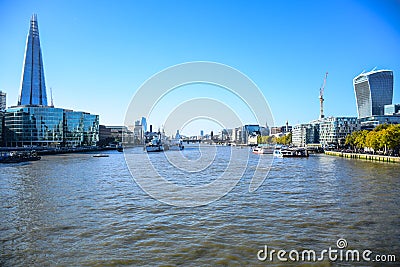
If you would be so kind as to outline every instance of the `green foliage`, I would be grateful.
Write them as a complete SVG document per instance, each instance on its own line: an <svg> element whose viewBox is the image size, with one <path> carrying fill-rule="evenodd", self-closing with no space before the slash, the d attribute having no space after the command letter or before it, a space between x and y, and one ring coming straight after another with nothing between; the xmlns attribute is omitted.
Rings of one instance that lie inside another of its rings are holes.
<svg viewBox="0 0 400 267"><path fill-rule="evenodd" d="M390 125L386 123L385 124L381 124L375 127L374 130L374 131L378 132L382 130L386 129L391 126L392 125Z"/></svg>
<svg viewBox="0 0 400 267"><path fill-rule="evenodd" d="M352 147L361 148L367 147L371 148L375 151L384 149L385 153L389 150L398 151L400 147L400 125L393 125L383 124L378 126L372 131L362 130L364 131L356 131L346 137L345 144Z"/></svg>
<svg viewBox="0 0 400 267"><path fill-rule="evenodd" d="M258 136L257 139L258 144L269 144L274 143L273 137L271 136Z"/></svg>
<svg viewBox="0 0 400 267"><path fill-rule="evenodd" d="M382 140L382 135L381 131L377 132L378 131L370 131L367 135L366 137L365 146L371 148L375 150L380 150L378 149L382 148L382 143L381 138Z"/></svg>
<svg viewBox="0 0 400 267"><path fill-rule="evenodd" d="M281 137L275 137L273 138L274 142L275 143L285 145L290 145L292 142L292 133L290 133Z"/></svg>

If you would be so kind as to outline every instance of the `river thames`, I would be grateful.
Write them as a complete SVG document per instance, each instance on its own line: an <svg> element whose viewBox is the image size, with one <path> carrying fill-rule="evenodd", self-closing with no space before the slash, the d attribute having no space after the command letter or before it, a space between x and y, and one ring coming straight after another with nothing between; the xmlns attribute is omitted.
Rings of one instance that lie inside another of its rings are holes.
<svg viewBox="0 0 400 267"><path fill-rule="evenodd" d="M165 204L149 196L133 179L127 167L123 153L111 151L108 158L96 158L90 153L43 156L41 161L0 166L0 266L118 266L122 265L137 266L264 266L272 264L268 260L260 261L256 254L265 247L277 250L301 250L309 249L321 251L330 247L336 248L338 239L346 239L348 249L371 250L373 255L396 255L397 264L400 256L400 164L353 160L323 155L312 155L308 158L287 158L274 160L267 178L255 192L249 192L252 165L261 155L250 154L249 166L243 177L229 193L208 205L186 208ZM189 172L181 179L193 183L208 181L217 173L223 172L227 168L223 164L205 168L201 175ZM138 159L137 172L144 172L140 160L149 156L140 148L128 149ZM370 266L372 262L330 262L326 259L318 265L355 265ZM181 152L169 151L165 153L182 153L187 159L196 159L199 150L189 147ZM217 153L228 154L231 147L219 147ZM161 164L161 153L148 155ZM275 257L274 265L283 265ZM299 262L286 263L295 266Z"/></svg>

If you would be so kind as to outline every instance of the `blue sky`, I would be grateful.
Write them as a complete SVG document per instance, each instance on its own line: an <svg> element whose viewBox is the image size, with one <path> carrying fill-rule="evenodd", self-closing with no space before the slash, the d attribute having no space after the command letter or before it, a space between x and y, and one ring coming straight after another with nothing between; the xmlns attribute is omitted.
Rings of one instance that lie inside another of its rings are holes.
<svg viewBox="0 0 400 267"><path fill-rule="evenodd" d="M319 91L325 72L329 72L325 93L325 116L357 116L352 79L364 70L368 71L374 68L394 70L395 80L394 103L400 103L400 94L397 79L400 75L400 3L396 1L358 1L352 0L324 1L114 1L22 1L0 1L0 90L7 92L7 105L15 105L18 97L26 38L32 13L37 13L44 64L47 89L52 87L55 106L100 114L101 124L114 125L123 124L126 109L134 93L146 79L167 67L189 61L214 61L234 67L252 79L262 91L270 106L276 125L283 125L287 119L291 125L317 119L319 112Z"/></svg>

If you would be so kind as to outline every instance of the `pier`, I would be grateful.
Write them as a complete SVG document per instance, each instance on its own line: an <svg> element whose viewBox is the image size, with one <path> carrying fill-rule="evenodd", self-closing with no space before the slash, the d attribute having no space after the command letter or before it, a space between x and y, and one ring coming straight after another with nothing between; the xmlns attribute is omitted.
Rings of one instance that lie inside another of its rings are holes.
<svg viewBox="0 0 400 267"><path fill-rule="evenodd" d="M381 155L366 154L354 153L341 152L335 151L325 151L326 156L327 155L336 156L347 158L358 159L375 161L386 162L396 163L400 163L400 157L387 156Z"/></svg>

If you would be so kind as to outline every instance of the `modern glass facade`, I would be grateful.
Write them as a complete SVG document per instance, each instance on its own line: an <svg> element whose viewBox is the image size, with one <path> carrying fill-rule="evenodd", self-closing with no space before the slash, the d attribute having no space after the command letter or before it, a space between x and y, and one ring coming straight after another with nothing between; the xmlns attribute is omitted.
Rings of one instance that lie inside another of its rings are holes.
<svg viewBox="0 0 400 267"><path fill-rule="evenodd" d="M4 138L3 134L4 124L4 117L5 113L1 111L0 112L0 146L4 146L4 142L3 144Z"/></svg>
<svg viewBox="0 0 400 267"><path fill-rule="evenodd" d="M83 112L83 141L82 145L85 146L95 146L99 139L99 116Z"/></svg>
<svg viewBox="0 0 400 267"><path fill-rule="evenodd" d="M4 119L6 146L13 146L17 147L26 146L41 146L56 147L61 146L63 139L63 109L60 108L46 107L18 106L7 109Z"/></svg>
<svg viewBox="0 0 400 267"><path fill-rule="evenodd" d="M43 66L36 15L34 14L31 19L30 28L27 39L23 70L21 82L21 93L18 102L18 106L7 109L4 115L4 124L3 133L5 145L9 147L36 146L49 147L62 147L95 146L99 138L99 116L83 112L68 110L47 105L47 100Z"/></svg>
<svg viewBox="0 0 400 267"><path fill-rule="evenodd" d="M319 143L324 147L331 145L344 145L346 136L352 133L352 132L360 130L360 124L358 118L354 117L330 117L321 121L319 125Z"/></svg>
<svg viewBox="0 0 400 267"><path fill-rule="evenodd" d="M385 105L384 108L384 115L393 115L397 113L398 114L400 114L400 104L393 104L391 105Z"/></svg>
<svg viewBox="0 0 400 267"><path fill-rule="evenodd" d="M90 146L95 146L99 139L99 116L83 112L68 110L64 110L64 139L63 146L67 147Z"/></svg>
<svg viewBox="0 0 400 267"><path fill-rule="evenodd" d="M31 146L62 147L95 146L98 140L99 126L99 116L83 112L77 112L70 110L65 110L60 108L48 107L18 106L7 109L4 120L6 146L14 147Z"/></svg>
<svg viewBox="0 0 400 267"><path fill-rule="evenodd" d="M373 116L360 119L361 129L364 130L372 130L377 126L383 124L400 124L400 114L395 114L393 115L389 115Z"/></svg>
<svg viewBox="0 0 400 267"><path fill-rule="evenodd" d="M38 27L37 18L36 14L33 14L30 23L30 27L26 42L26 46L24 60L23 71L21 81L21 90L18 105L38 105L47 106L47 99L42 54L40 46L39 33Z"/></svg>
<svg viewBox="0 0 400 267"><path fill-rule="evenodd" d="M81 112L75 112L71 110L64 110L64 140L63 145L67 147L73 147L80 146L83 142L84 139L83 134L83 113Z"/></svg>
<svg viewBox="0 0 400 267"><path fill-rule="evenodd" d="M6 93L1 91L0 92L0 112L3 111L7 110L6 109Z"/></svg>
<svg viewBox="0 0 400 267"><path fill-rule="evenodd" d="M363 118L375 115L384 115L384 106L392 104L393 96L393 72L389 70L380 70L376 71L372 71L367 73L363 73L359 75L353 79L353 84L355 92L358 112L358 118Z"/></svg>
<svg viewBox="0 0 400 267"><path fill-rule="evenodd" d="M302 147L308 144L321 144L322 148L331 145L344 145L344 143L346 136L354 131L360 130L360 123L358 118L354 117L329 117L313 121L307 124L300 124L293 127L292 136L292 143L296 146Z"/></svg>

